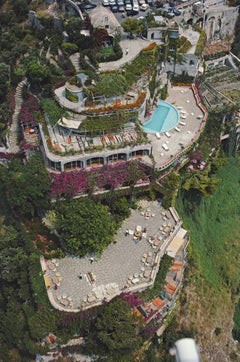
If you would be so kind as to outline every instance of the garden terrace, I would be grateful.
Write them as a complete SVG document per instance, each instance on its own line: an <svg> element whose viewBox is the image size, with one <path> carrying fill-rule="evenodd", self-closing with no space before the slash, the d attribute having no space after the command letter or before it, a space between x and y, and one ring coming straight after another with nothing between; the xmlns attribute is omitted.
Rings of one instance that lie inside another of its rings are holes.
<svg viewBox="0 0 240 362"><path fill-rule="evenodd" d="M214 67L213 69L209 69L205 74L205 80L202 84L200 88L201 94L205 100L207 108L213 108L220 107L233 104L238 100L237 96L234 100L234 95L237 95L239 93L235 93L234 90L239 90L240 86L240 77L239 73L232 69L226 66L222 67Z"/></svg>
<svg viewBox="0 0 240 362"><path fill-rule="evenodd" d="M54 138L53 142L50 138L46 141L41 124L39 128L43 143L42 149L46 166L52 170L57 171L62 171L66 170L100 166L119 161L127 161L138 158L142 158L146 156L150 156L152 152L152 145L149 143L138 143L138 133L133 129L125 129L123 133L115 134L110 134L100 137L95 137L91 139L92 145L89 147L90 139L76 134L66 135L59 135L55 129L54 135L51 129L51 133ZM87 153L86 143L89 148ZM64 139L64 143L60 141Z"/></svg>

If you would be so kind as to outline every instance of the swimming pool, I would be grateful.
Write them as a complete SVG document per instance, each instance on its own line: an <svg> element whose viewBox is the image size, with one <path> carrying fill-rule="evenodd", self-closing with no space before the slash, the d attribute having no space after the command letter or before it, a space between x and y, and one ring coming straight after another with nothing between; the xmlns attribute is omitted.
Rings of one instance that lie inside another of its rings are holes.
<svg viewBox="0 0 240 362"><path fill-rule="evenodd" d="M179 120L179 113L177 109L172 105L166 101L160 100L150 119L146 122L144 123L142 127L144 131L148 133L165 132L170 130L176 126Z"/></svg>

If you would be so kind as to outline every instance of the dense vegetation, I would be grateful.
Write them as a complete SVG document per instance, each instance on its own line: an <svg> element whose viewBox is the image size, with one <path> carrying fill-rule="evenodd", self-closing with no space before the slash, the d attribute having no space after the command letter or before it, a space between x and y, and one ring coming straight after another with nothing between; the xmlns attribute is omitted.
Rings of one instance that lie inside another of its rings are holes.
<svg viewBox="0 0 240 362"><path fill-rule="evenodd" d="M71 200L64 202L59 202L56 206L56 228L60 235L65 240L66 250L70 253L81 257L94 252L100 254L113 239L113 236L116 230L116 225L113 221L107 207L97 203L87 197L80 200Z"/></svg>
<svg viewBox="0 0 240 362"><path fill-rule="evenodd" d="M191 247L192 252L191 256L194 260L199 270L201 276L214 288L227 287L236 292L239 285L239 259L237 256L240 250L238 233L239 234L238 222L240 206L240 193L239 184L240 176L239 161L230 158L225 165L217 173L217 177L221 181L213 195L209 198L201 198L196 201L191 194L183 190L180 192L177 204L178 210L184 219L185 226L189 229L192 242Z"/></svg>

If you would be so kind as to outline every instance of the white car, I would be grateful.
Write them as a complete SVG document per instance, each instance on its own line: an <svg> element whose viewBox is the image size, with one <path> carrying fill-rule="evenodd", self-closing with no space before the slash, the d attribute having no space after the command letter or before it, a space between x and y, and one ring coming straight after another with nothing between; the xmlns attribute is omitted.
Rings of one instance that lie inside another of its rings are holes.
<svg viewBox="0 0 240 362"><path fill-rule="evenodd" d="M109 6L109 0L103 0L102 3L103 6Z"/></svg>
<svg viewBox="0 0 240 362"><path fill-rule="evenodd" d="M125 8L127 12L128 11L131 11L132 9L132 5L130 4L126 4Z"/></svg>
<svg viewBox="0 0 240 362"><path fill-rule="evenodd" d="M145 3L146 4L142 4L140 7L141 12L142 11L146 11L149 7L149 5Z"/></svg>
<svg viewBox="0 0 240 362"><path fill-rule="evenodd" d="M114 0L109 0L109 5L111 6L116 5L116 1Z"/></svg>
<svg viewBox="0 0 240 362"><path fill-rule="evenodd" d="M139 1L139 5L141 5L145 4L145 0L139 0L138 3Z"/></svg>
<svg viewBox="0 0 240 362"><path fill-rule="evenodd" d="M138 12L139 12L139 7L138 3L134 3L132 9L133 11Z"/></svg>

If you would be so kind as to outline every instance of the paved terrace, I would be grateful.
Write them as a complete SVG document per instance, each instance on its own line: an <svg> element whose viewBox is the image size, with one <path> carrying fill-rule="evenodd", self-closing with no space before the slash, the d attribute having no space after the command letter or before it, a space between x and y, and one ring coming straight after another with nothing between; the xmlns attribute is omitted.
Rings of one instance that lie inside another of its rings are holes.
<svg viewBox="0 0 240 362"><path fill-rule="evenodd" d="M114 243L110 245L103 253L101 259L82 258L67 256L63 259L54 260L48 261L41 258L41 263L44 274L45 282L48 292L49 300L56 309L72 312L77 312L100 304L104 301L109 301L115 296L123 292L130 292L136 290L141 290L152 285L159 267L160 260L170 242L181 226L181 222L174 210L172 212L164 210L158 202L149 202L141 200L139 210L132 210L131 216L123 223L116 236ZM134 234L141 228L142 232L139 233L142 237L140 241ZM126 230L130 231L126 235ZM83 279L79 278L80 274ZM145 228L147 232L143 232Z"/></svg>
<svg viewBox="0 0 240 362"><path fill-rule="evenodd" d="M203 113L201 109L197 105L191 87L168 87L168 97L166 101L179 108L180 119L177 125L178 131L174 128L168 132L171 137L167 137L164 133L160 133L160 138L158 139L155 133L148 133L148 137L153 146L152 150L154 158L156 162L156 167L162 167L184 148L185 149L191 145L195 139L197 139L200 133L200 127L202 123ZM167 151L162 148L163 144L167 144L169 150Z"/></svg>

